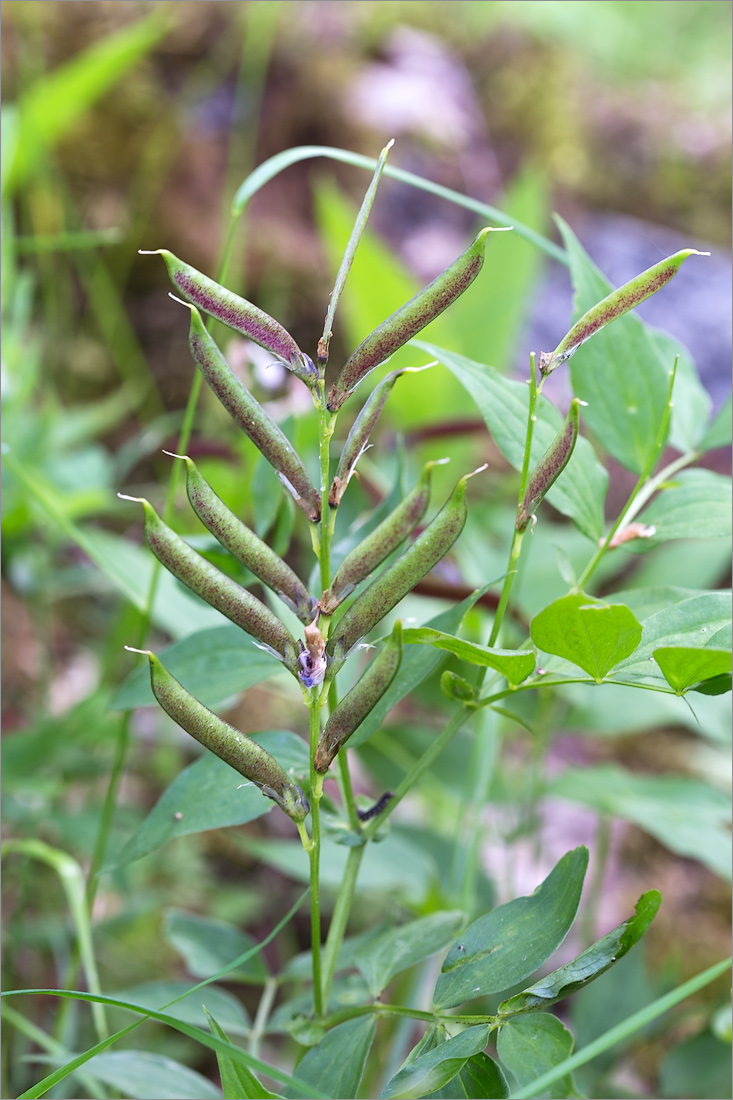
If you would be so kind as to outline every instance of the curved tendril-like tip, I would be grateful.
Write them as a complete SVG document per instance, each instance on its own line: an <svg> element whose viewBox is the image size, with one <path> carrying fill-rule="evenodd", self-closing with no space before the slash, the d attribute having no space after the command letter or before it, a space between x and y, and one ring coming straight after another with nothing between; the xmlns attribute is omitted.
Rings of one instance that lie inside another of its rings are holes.
<svg viewBox="0 0 733 1100"><path fill-rule="evenodd" d="M123 648L127 651L138 654L144 655L149 657L153 656L152 651L148 650L140 649L131 646L125 645Z"/></svg>
<svg viewBox="0 0 733 1100"><path fill-rule="evenodd" d="M189 460L189 456L179 454L162 449L162 453L170 457L187 461Z"/></svg>
<svg viewBox="0 0 733 1100"><path fill-rule="evenodd" d="M119 499L143 504L148 503L146 498L140 498L118 492L116 495Z"/></svg>

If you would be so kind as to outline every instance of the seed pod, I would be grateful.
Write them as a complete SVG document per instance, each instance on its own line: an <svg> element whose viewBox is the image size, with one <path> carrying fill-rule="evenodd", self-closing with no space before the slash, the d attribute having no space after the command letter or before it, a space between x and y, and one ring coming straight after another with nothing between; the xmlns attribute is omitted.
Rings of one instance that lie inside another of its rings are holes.
<svg viewBox="0 0 733 1100"><path fill-rule="evenodd" d="M166 670L158 658L151 652L147 651L149 661L152 690L159 704L176 723L199 742L260 789L264 795L272 799L296 822L302 822L311 808L302 790L294 782L282 766L256 742L217 716L194 697Z"/></svg>
<svg viewBox="0 0 733 1100"><path fill-rule="evenodd" d="M333 667L338 668L355 644L371 630L447 553L460 535L467 517L466 494L466 481L474 474L468 474L459 480L449 500L417 539L357 597L338 622L327 644L327 652L333 659ZM475 474L486 468L482 466Z"/></svg>
<svg viewBox="0 0 733 1100"><path fill-rule="evenodd" d="M336 707L327 722L317 748L314 760L316 771L325 773L338 752L378 702L392 682L400 666L402 655L402 624L398 621L384 646L368 667L359 681Z"/></svg>
<svg viewBox="0 0 733 1100"><path fill-rule="evenodd" d="M273 612L245 589L208 562L163 522L146 499L121 496L122 499L134 500L142 504L145 512L145 535L148 546L161 563L182 583L276 655L296 677L300 667L298 661L298 648L291 634Z"/></svg>
<svg viewBox="0 0 733 1100"><path fill-rule="evenodd" d="M324 614L331 615L346 596L396 549L400 546L424 516L429 502L432 467L448 460L439 460L426 463L416 484L410 492L384 521L380 524L346 556L333 577L330 587L321 600L321 608Z"/></svg>
<svg viewBox="0 0 733 1100"><path fill-rule="evenodd" d="M315 612L315 600L310 596L302 582L293 571L275 552L241 521L234 514L224 503L205 480L192 460L186 456L172 455L184 459L187 467L187 494L192 507L203 524L232 555L249 569L287 604L304 624L308 624L313 620Z"/></svg>
<svg viewBox="0 0 733 1100"><path fill-rule="evenodd" d="M301 351L293 338L277 321L245 299L229 291L194 268L183 262L166 249L144 251L140 254L159 254L164 258L172 282L186 300L273 354L312 389L318 378L318 371L310 358Z"/></svg>
<svg viewBox="0 0 733 1100"><path fill-rule="evenodd" d="M370 395L356 419L350 431L341 454L338 467L329 494L329 505L333 508L338 507L342 496L353 473L358 460L367 448L369 436L380 415L388 397L397 379L404 373L414 373L427 368L406 368L391 373L384 378ZM436 361L426 366L435 365Z"/></svg>
<svg viewBox="0 0 733 1100"><path fill-rule="evenodd" d="M272 420L256 400L235 376L203 324L200 314L194 306L188 306L191 312L191 320L189 346L194 359L212 390L236 422L254 443L277 472L279 477L312 522L317 522L320 517L321 501L297 453L282 431Z"/></svg>
<svg viewBox="0 0 733 1100"><path fill-rule="evenodd" d="M560 475L569 461L577 439L579 424L579 399L575 398L571 403L567 417L563 426L553 442L538 463L529 479L523 500L518 513L515 526L517 531L525 531L541 501Z"/></svg>
<svg viewBox="0 0 733 1100"><path fill-rule="evenodd" d="M426 326L464 292L477 276L483 264L487 234L492 230L486 228L481 231L468 249L441 274L374 330L348 359L329 394L328 410L337 411L362 379L373 369L382 363Z"/></svg>
<svg viewBox="0 0 733 1100"><path fill-rule="evenodd" d="M641 273L621 287L615 290L585 313L572 327L554 351L550 353L542 352L539 361L541 375L547 375L568 359L579 346L606 325L640 304L672 279L688 256L711 254L693 249L683 249Z"/></svg>

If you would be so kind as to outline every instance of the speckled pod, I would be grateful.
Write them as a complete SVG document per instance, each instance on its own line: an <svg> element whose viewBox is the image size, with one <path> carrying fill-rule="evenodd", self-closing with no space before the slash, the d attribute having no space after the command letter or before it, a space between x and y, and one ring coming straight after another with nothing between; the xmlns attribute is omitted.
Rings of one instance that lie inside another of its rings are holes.
<svg viewBox="0 0 733 1100"><path fill-rule="evenodd" d="M168 250L160 249L152 253L144 253L161 255L165 261L172 283L186 300L255 343L269 351L312 389L318 378L318 371L310 358L301 351L293 338L277 321L245 299L231 292L179 259Z"/></svg>
<svg viewBox="0 0 733 1100"><path fill-rule="evenodd" d="M145 535L148 545L156 557L178 580L254 638L267 647L297 676L300 668L297 644L282 622L262 603L238 584L204 559L162 521L148 501L141 499L145 514Z"/></svg>
<svg viewBox="0 0 733 1100"><path fill-rule="evenodd" d="M332 412L337 410L366 375L386 360L440 314L467 289L477 276L483 264L487 234L491 231L487 228L481 231L467 251L414 297L375 329L348 359L329 394L328 407Z"/></svg>
<svg viewBox="0 0 733 1100"><path fill-rule="evenodd" d="M317 748L314 761L316 770L321 773L325 773L338 752L374 707L393 681L402 660L402 625L398 621L384 646L372 661L359 681L337 706L329 717Z"/></svg>
<svg viewBox="0 0 733 1100"><path fill-rule="evenodd" d="M646 270L613 292L586 312L572 327L552 353L541 353L539 363L541 374L546 376L568 359L578 347L606 325L637 306L669 282L679 270L684 260L691 255L710 255L694 249L684 249Z"/></svg>
<svg viewBox="0 0 733 1100"><path fill-rule="evenodd" d="M570 459L577 439L579 427L579 399L575 398L571 403L567 417L560 431L537 465L530 476L522 503L518 512L515 526L517 531L524 531L542 500L563 471Z"/></svg>
<svg viewBox="0 0 733 1100"><path fill-rule="evenodd" d="M313 523L320 519L321 501L297 453L287 438L256 400L235 376L205 327L196 307L190 306L191 318L189 345L194 359L210 387L233 418L277 472L280 478Z"/></svg>
<svg viewBox="0 0 733 1100"><path fill-rule="evenodd" d="M304 794L278 762L258 744L209 710L185 689L164 667L157 657L148 650L152 690L159 704L178 725L218 757L259 788L265 796L275 801L290 818L297 822L302 822L311 809Z"/></svg>
<svg viewBox="0 0 733 1100"><path fill-rule="evenodd" d="M338 668L356 643L362 638L441 560L454 544L463 529L467 517L466 494L466 481L471 475L466 475L457 484L449 500L417 539L357 597L338 622L327 644L327 653L333 660L334 669Z"/></svg>
<svg viewBox="0 0 733 1100"><path fill-rule="evenodd" d="M232 513L203 477L193 461L185 456L175 456L184 458L187 468L187 494L192 507L204 525L230 553L249 569L287 604L304 624L311 624L315 614L315 601L292 569L264 542Z"/></svg>
<svg viewBox="0 0 733 1100"><path fill-rule="evenodd" d="M338 606L356 587L366 577L400 546L423 518L429 504L432 467L439 463L430 461L426 464L416 484L410 492L390 514L346 556L333 577L330 587L321 600L321 608L324 614L331 615Z"/></svg>

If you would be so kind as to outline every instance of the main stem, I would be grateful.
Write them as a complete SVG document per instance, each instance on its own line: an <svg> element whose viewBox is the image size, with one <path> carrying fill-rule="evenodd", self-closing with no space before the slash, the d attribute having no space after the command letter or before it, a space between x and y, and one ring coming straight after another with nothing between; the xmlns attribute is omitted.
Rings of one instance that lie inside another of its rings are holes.
<svg viewBox="0 0 733 1100"><path fill-rule="evenodd" d="M320 732L320 709L316 690L312 688L309 709L310 725L310 779L311 801L311 837L309 849L310 875L311 940L314 1010L316 1017L323 1016L323 1007L321 965L320 888L319 870L320 850L320 815L319 808L322 790L322 779L315 770L314 759Z"/></svg>

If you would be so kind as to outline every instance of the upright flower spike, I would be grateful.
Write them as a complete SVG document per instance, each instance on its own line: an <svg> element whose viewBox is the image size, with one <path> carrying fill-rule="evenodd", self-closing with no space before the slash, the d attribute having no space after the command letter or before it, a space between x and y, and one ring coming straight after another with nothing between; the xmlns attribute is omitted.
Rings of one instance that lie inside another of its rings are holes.
<svg viewBox="0 0 733 1100"><path fill-rule="evenodd" d="M245 299L226 289L194 268L179 259L165 248L151 251L140 251L145 255L161 255L166 263L171 281L186 300L216 319L270 352L312 389L318 378L318 371L311 359L302 352L291 335L273 318Z"/></svg>
<svg viewBox="0 0 733 1100"><path fill-rule="evenodd" d="M523 500L518 513L515 526L517 531L525 531L544 497L563 471L570 459L577 439L579 427L579 410L580 400L576 397L571 403L567 417L563 426L553 442L538 463L529 479Z"/></svg>
<svg viewBox="0 0 733 1100"><path fill-rule="evenodd" d="M691 248L679 251L643 272L613 292L586 312L572 327L553 352L540 354L539 363L541 374L548 375L571 356L580 345L609 323L640 304L665 285L674 277L687 257L693 255L711 255Z"/></svg>
<svg viewBox="0 0 733 1100"><path fill-rule="evenodd" d="M296 677L300 668L297 645L291 634L272 611L246 590L203 558L163 522L146 499L130 497L119 494L121 498L143 504L145 516L145 535L148 546L163 566L192 591L233 622L278 657Z"/></svg>
<svg viewBox="0 0 733 1100"><path fill-rule="evenodd" d="M303 792L278 762L257 743L217 716L186 690L165 668L157 657L150 651L142 651L149 658L151 686L156 699L169 716L183 729L204 746L259 788L265 796L275 801L295 823L302 822L309 812L310 806Z"/></svg>
<svg viewBox="0 0 733 1100"><path fill-rule="evenodd" d="M187 468L187 494L193 509L204 525L232 555L249 569L287 604L304 624L310 624L315 614L315 600L308 592L303 583L286 563L227 507L203 477L193 461L187 456L170 455L184 460Z"/></svg>
<svg viewBox="0 0 733 1100"><path fill-rule="evenodd" d="M329 394L328 407L331 412L338 410L351 393L367 374L386 360L447 308L467 289L477 276L483 264L487 234L492 230L486 227L481 231L468 249L459 258L408 302L375 329L348 359Z"/></svg>
<svg viewBox="0 0 733 1100"><path fill-rule="evenodd" d="M448 552L462 532L467 517L466 486L468 478L486 468L485 465L460 479L446 504L416 540L357 597L338 622L327 644L327 653L332 659L331 673L336 672L352 649Z"/></svg>
<svg viewBox="0 0 733 1100"><path fill-rule="evenodd" d="M300 458L287 438L256 400L235 376L205 327L198 311L194 306L188 305L191 315L189 346L194 359L211 389L239 426L248 436L276 471L282 482L292 494L311 522L318 522L321 512L321 497L313 486Z"/></svg>
<svg viewBox="0 0 733 1100"><path fill-rule="evenodd" d="M424 516L430 499L432 468L449 460L443 459L426 463L415 486L392 512L346 556L334 575L328 591L324 593L320 604L323 614L331 615L339 605L356 587L365 578L405 541Z"/></svg>
<svg viewBox="0 0 733 1100"><path fill-rule="evenodd" d="M398 621L387 641L355 686L340 702L329 717L319 742L314 761L316 770L320 773L325 773L336 755L382 697L392 682L399 668L402 657L402 624Z"/></svg>

